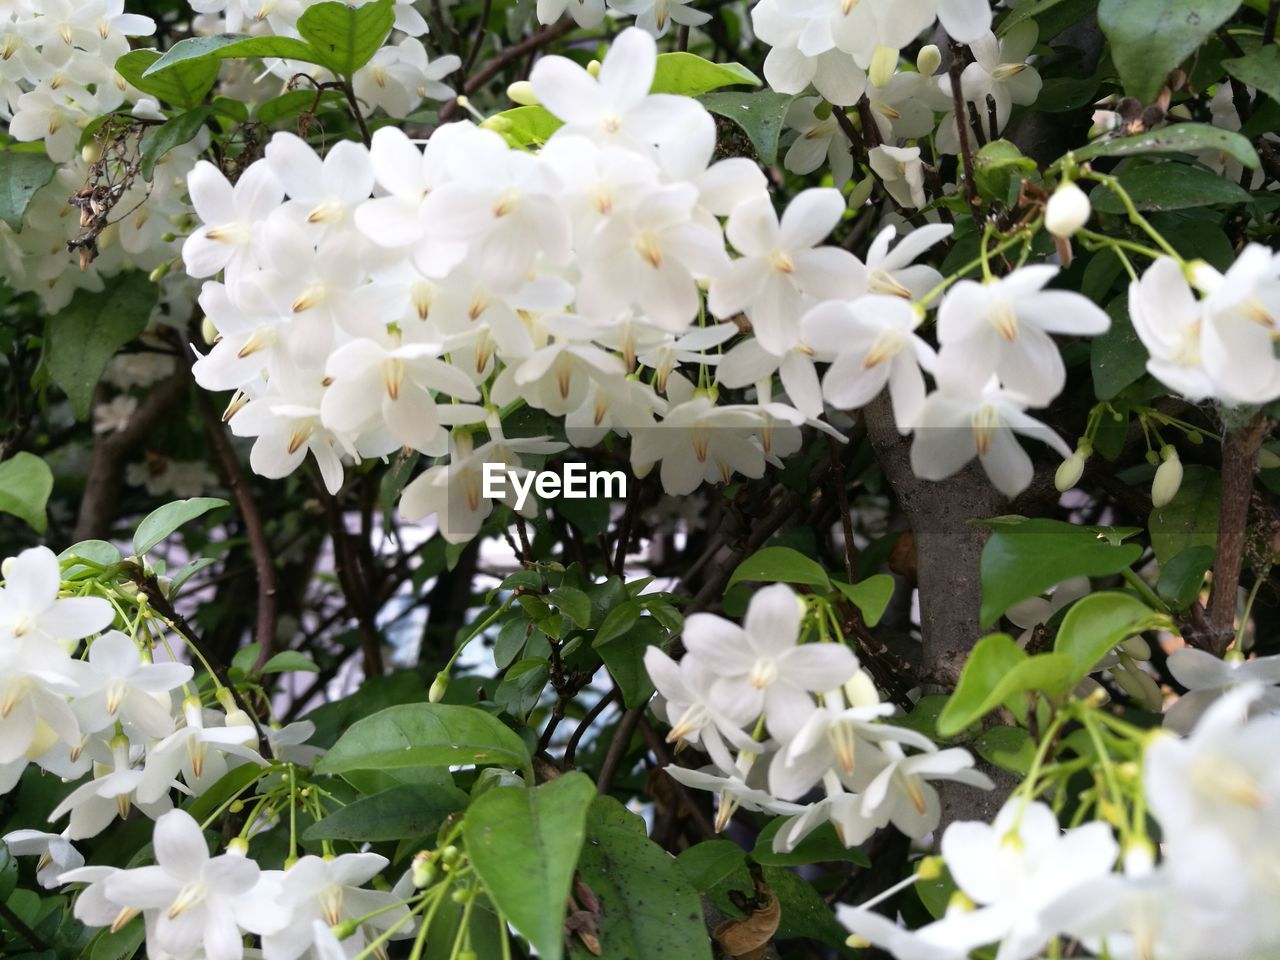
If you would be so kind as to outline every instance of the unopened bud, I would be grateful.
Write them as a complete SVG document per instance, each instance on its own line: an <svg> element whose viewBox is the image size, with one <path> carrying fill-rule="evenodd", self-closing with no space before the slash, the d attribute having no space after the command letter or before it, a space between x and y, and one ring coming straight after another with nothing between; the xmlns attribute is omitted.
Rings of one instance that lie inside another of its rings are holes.
<svg viewBox="0 0 1280 960"><path fill-rule="evenodd" d="M431 703L439 703L444 697L447 691L450 678L448 671L441 671L436 676L429 690L428 698Z"/></svg>
<svg viewBox="0 0 1280 960"><path fill-rule="evenodd" d="M0 564L0 576L8 578L13 567L16 562L17 558L13 556L11 556L4 559Z"/></svg>
<svg viewBox="0 0 1280 960"><path fill-rule="evenodd" d="M227 853L240 856L247 856L249 849L249 843L247 839L242 836L238 836L231 839L227 845Z"/></svg>
<svg viewBox="0 0 1280 960"><path fill-rule="evenodd" d="M96 163L101 157L102 153L101 148L98 142L95 140L84 145L81 150L82 157L85 163L90 164Z"/></svg>
<svg viewBox="0 0 1280 960"><path fill-rule="evenodd" d="M1152 652L1149 644L1141 635L1135 635L1124 640L1120 645L1121 650L1130 657L1135 660L1143 661L1150 660Z"/></svg>
<svg viewBox="0 0 1280 960"><path fill-rule="evenodd" d="M447 845L440 851L439 856L442 862L449 866L453 866L459 861L460 853L457 847L453 845Z"/></svg>
<svg viewBox="0 0 1280 960"><path fill-rule="evenodd" d="M539 101L530 82L526 80L512 82L507 89L507 95L515 103L526 106L534 106L539 105Z"/></svg>
<svg viewBox="0 0 1280 960"><path fill-rule="evenodd" d="M594 78L598 77L601 66L600 62L596 60L592 60L588 64L586 69L590 76Z"/></svg>
<svg viewBox="0 0 1280 960"><path fill-rule="evenodd" d="M216 341L219 335L217 328L209 318L206 317L202 320L201 329L202 336L206 344L212 346Z"/></svg>
<svg viewBox="0 0 1280 960"><path fill-rule="evenodd" d="M1155 864L1155 848L1147 839L1130 839L1126 845L1122 854L1122 861L1125 877L1136 878L1147 876L1153 871Z"/></svg>
<svg viewBox="0 0 1280 960"><path fill-rule="evenodd" d="M1055 487L1060 492L1065 492L1075 487L1082 477L1085 465L1085 460L1078 450L1061 463L1055 474Z"/></svg>
<svg viewBox="0 0 1280 960"><path fill-rule="evenodd" d="M1091 214L1091 204L1086 194L1074 182L1063 182L1050 198L1046 207L1045 224L1048 231L1054 236L1065 239L1071 237L1088 222Z"/></svg>
<svg viewBox="0 0 1280 960"><path fill-rule="evenodd" d="M939 856L927 856L920 861L916 872L916 880L921 881L932 881L941 878L943 874L944 864L943 858Z"/></svg>
<svg viewBox="0 0 1280 960"><path fill-rule="evenodd" d="M348 919L331 927L333 934L339 941L347 939L353 936L359 930L359 924L354 920Z"/></svg>
<svg viewBox="0 0 1280 960"><path fill-rule="evenodd" d="M849 681L844 685L844 692L852 707L862 707L878 705L881 701L879 694L870 676L863 670L859 669Z"/></svg>
<svg viewBox="0 0 1280 960"><path fill-rule="evenodd" d="M899 56L899 51L889 47L878 46L874 51L868 73L869 80L872 85L878 87L883 87L891 80L897 68Z"/></svg>
<svg viewBox="0 0 1280 960"><path fill-rule="evenodd" d="M1183 477L1183 467L1176 451L1172 446L1167 445L1161 452L1164 461L1157 468L1152 487L1152 503L1155 508L1163 507L1173 500L1180 488Z"/></svg>
<svg viewBox="0 0 1280 960"><path fill-rule="evenodd" d="M421 851L413 857L411 872L411 880L416 889L424 889L433 883L437 875L437 869L430 853L426 851Z"/></svg>
<svg viewBox="0 0 1280 960"><path fill-rule="evenodd" d="M922 47L917 56L916 64L918 72L923 76L931 76L936 73L940 66L942 58L938 46L931 43Z"/></svg>
<svg viewBox="0 0 1280 960"><path fill-rule="evenodd" d="M854 185L849 195L848 206L851 210L856 210L862 207L870 197L875 185L875 177L868 176Z"/></svg>
<svg viewBox="0 0 1280 960"><path fill-rule="evenodd" d="M218 702L228 714L234 710L239 709L232 690L228 687L222 686L217 689L216 696Z"/></svg>

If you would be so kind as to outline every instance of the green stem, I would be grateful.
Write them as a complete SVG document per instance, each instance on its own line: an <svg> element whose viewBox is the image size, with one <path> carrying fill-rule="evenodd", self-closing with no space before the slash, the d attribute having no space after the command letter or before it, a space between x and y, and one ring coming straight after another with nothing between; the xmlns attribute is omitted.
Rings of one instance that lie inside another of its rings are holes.
<svg viewBox="0 0 1280 960"><path fill-rule="evenodd" d="M1120 572L1124 580L1139 593L1148 604L1163 613L1169 614L1170 610L1168 606L1151 588L1145 581L1129 568L1126 568Z"/></svg>

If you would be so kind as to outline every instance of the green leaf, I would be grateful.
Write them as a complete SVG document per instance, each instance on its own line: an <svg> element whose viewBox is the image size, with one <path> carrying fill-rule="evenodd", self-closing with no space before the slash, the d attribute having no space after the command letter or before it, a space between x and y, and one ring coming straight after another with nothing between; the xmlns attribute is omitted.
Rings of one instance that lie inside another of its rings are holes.
<svg viewBox="0 0 1280 960"><path fill-rule="evenodd" d="M630 708L642 705L648 701L655 691L643 663L645 651L651 646L662 644L667 633L656 620L649 616L637 620L626 633L608 638L602 642L599 635L591 646L599 653L610 673L619 687L626 707Z"/></svg>
<svg viewBox="0 0 1280 960"><path fill-rule="evenodd" d="M1221 482L1218 472L1204 465L1192 464L1184 468L1183 482L1173 500L1163 507L1153 510L1149 518L1149 529L1152 547L1159 562L1164 563L1186 550L1198 546L1214 547L1217 541Z"/></svg>
<svg viewBox="0 0 1280 960"><path fill-rule="evenodd" d="M142 140L140 171L146 180L152 181L156 164L170 151L189 142L198 134L211 113L211 107L201 107L187 112L157 127L150 128Z"/></svg>
<svg viewBox="0 0 1280 960"><path fill-rule="evenodd" d="M1204 124L1190 123L1179 123L1153 131L1130 136L1099 140L1084 147L1071 151L1074 161L1081 162L1103 156L1120 157L1164 153L1193 153L1200 150L1210 150L1226 153L1246 166L1255 169L1260 165L1257 153L1247 139L1239 134ZM1049 169L1057 169L1058 163Z"/></svg>
<svg viewBox="0 0 1280 960"><path fill-rule="evenodd" d="M393 6L394 0L375 0L357 7L331 0L308 7L298 19L297 28L299 33L321 57L319 62L340 76L348 78L368 62L382 45L392 29L395 17Z"/></svg>
<svg viewBox="0 0 1280 960"><path fill-rule="evenodd" d="M137 49L124 54L115 63L115 71L137 89L166 103L189 111L202 103L216 82L219 70L219 62L212 58L187 60L148 77L147 72L162 56L155 49Z"/></svg>
<svg viewBox="0 0 1280 960"><path fill-rule="evenodd" d="M867 626L872 627L877 625L893 595L895 582L892 576L885 574L876 574L856 584L849 584L836 580L831 581L832 586L858 607Z"/></svg>
<svg viewBox="0 0 1280 960"><path fill-rule="evenodd" d="M263 666L261 670L262 674L293 672L308 672L315 673L319 672L319 668L310 657L296 650L285 650L270 657Z"/></svg>
<svg viewBox="0 0 1280 960"><path fill-rule="evenodd" d="M603 957L631 960L711 960L711 950L697 891L676 859L647 838L643 820L626 810L618 801L606 796L596 798L588 811L586 837L578 867L582 882L592 890L600 905L598 936Z"/></svg>
<svg viewBox="0 0 1280 960"><path fill-rule="evenodd" d="M563 925L570 888L584 838L588 810L595 795L595 785L583 773L571 772L534 788L499 787L482 794L467 810L463 826L468 856L491 898L515 929L525 936L544 960L559 960L564 954Z"/></svg>
<svg viewBox="0 0 1280 960"><path fill-rule="evenodd" d="M738 870L745 868L746 852L733 841L714 839L701 842L682 851L677 857L677 863L696 891L704 893Z"/></svg>
<svg viewBox="0 0 1280 960"><path fill-rule="evenodd" d="M1036 742L1024 728L1004 725L998 725L986 730L973 744L974 750L987 762L1024 777L1028 774L1036 752Z"/></svg>
<svg viewBox="0 0 1280 960"><path fill-rule="evenodd" d="M1212 568L1216 553L1214 547L1202 544L1183 550L1161 565L1160 573L1156 587L1157 592L1174 610L1181 611L1190 607L1201 591L1206 573Z"/></svg>
<svg viewBox="0 0 1280 960"><path fill-rule="evenodd" d="M419 766L447 766L463 764L492 765L530 769L530 757L524 742L498 719L475 707L442 704L410 703L384 709L351 725L316 765L317 772L333 774L362 769L390 769Z"/></svg>
<svg viewBox="0 0 1280 960"><path fill-rule="evenodd" d="M138 336L145 330L158 297L158 289L143 272L133 271L108 279L103 290L96 293L81 289L76 292L69 305L49 319L46 328L46 360L50 375L67 395L77 420L86 420L91 412L93 395L103 369L118 349Z"/></svg>
<svg viewBox="0 0 1280 960"><path fill-rule="evenodd" d="M651 93L675 94L693 97L727 86L741 85L760 86L762 81L749 69L738 63L716 63L686 52L661 53L657 58L656 69Z"/></svg>
<svg viewBox="0 0 1280 960"><path fill-rule="evenodd" d="M562 122L541 105L530 105L517 107L498 114L492 118L493 128L501 133L511 145L520 148L535 146L540 146L546 142L554 132L562 126Z"/></svg>
<svg viewBox="0 0 1280 960"><path fill-rule="evenodd" d="M38 533L43 534L47 528L47 504L53 485L53 476L47 464L40 458L28 452L18 452L10 459L0 463L0 512L13 515L24 521Z"/></svg>
<svg viewBox="0 0 1280 960"><path fill-rule="evenodd" d="M1111 46L1111 53L1126 92L1146 104L1154 101L1168 74L1194 53L1215 30L1229 19L1240 5L1240 0L1099 0L1098 21Z"/></svg>
<svg viewBox="0 0 1280 960"><path fill-rule="evenodd" d="M1241 58L1223 60L1223 66L1231 76L1247 85L1264 93L1274 101L1280 102L1280 47L1273 43L1261 46Z"/></svg>
<svg viewBox="0 0 1280 960"><path fill-rule="evenodd" d="M1008 196L1010 184L1018 182L1027 174L1037 169L1036 161L1022 154L1018 147L1008 140L999 139L983 145L974 159L974 178L980 192L989 199L1002 201Z"/></svg>
<svg viewBox="0 0 1280 960"><path fill-rule="evenodd" d="M914 885L914 889L925 908L934 919L941 919L945 914L953 896L958 889L944 864L939 863L941 875L930 879L923 879L918 876ZM937 861L942 861L938 856Z"/></svg>
<svg viewBox="0 0 1280 960"><path fill-rule="evenodd" d="M780 136L786 111L795 96L768 91L750 93L723 92L705 94L696 98L711 112L732 121L746 133L761 163L772 166L776 161Z"/></svg>
<svg viewBox="0 0 1280 960"><path fill-rule="evenodd" d="M833 826L828 822L810 833L790 852L780 853L773 850L773 840L788 818L776 817L758 835L751 856L754 861L762 865L783 866L798 866L819 863L849 862L864 867L870 867L870 860L861 849L845 846L839 839Z"/></svg>
<svg viewBox="0 0 1280 960"><path fill-rule="evenodd" d="M169 503L153 511L139 524L133 539L133 548L135 555L141 556L165 539L180 527L214 509L229 506L228 501L218 498L199 497Z"/></svg>
<svg viewBox="0 0 1280 960"><path fill-rule="evenodd" d="M629 632L639 618L643 608L638 600L628 600L616 606L606 614L597 631L593 646L597 647Z"/></svg>
<svg viewBox="0 0 1280 960"><path fill-rule="evenodd" d="M354 801L309 826L302 835L306 841L333 840L346 840L359 843L385 841L428 836L436 831L449 815L466 808L468 799L464 792L454 787L406 785Z"/></svg>
<svg viewBox="0 0 1280 960"><path fill-rule="evenodd" d="M0 218L16 232L20 232L25 211L35 193L51 181L57 166L41 151L4 149L0 151Z"/></svg>
<svg viewBox="0 0 1280 960"><path fill-rule="evenodd" d="M200 822L208 818L225 802L244 788L264 776L264 769L255 763L248 763L230 770L198 796L185 808L192 818Z"/></svg>
<svg viewBox="0 0 1280 960"><path fill-rule="evenodd" d="M553 590L547 598L548 602L571 620L577 626L584 629L589 626L591 615L591 605L590 600L584 592L576 588L564 586Z"/></svg>
<svg viewBox="0 0 1280 960"><path fill-rule="evenodd" d="M1165 162L1129 168L1118 176L1119 183L1129 194L1138 210L1160 212L1223 204L1248 203L1251 195L1236 183L1208 170L1176 162ZM1109 214L1123 214L1125 209L1118 195L1105 187L1093 191L1090 198L1095 210Z"/></svg>
<svg viewBox="0 0 1280 960"><path fill-rule="evenodd" d="M324 65L319 53L304 41L295 38L274 36L249 37L243 35L228 34L215 36L194 37L181 40L145 69L142 75L144 79L156 78L172 70L187 70L191 62L212 62L237 58L289 59Z"/></svg>
<svg viewBox="0 0 1280 960"><path fill-rule="evenodd" d="M198 572L218 562L216 558L208 557L199 557L186 564L170 577L167 595L171 598L177 596L183 586Z"/></svg>
<svg viewBox="0 0 1280 960"><path fill-rule="evenodd" d="M1055 698L1066 694L1074 685L1073 673L1075 663L1070 655L1057 652L1030 656L1007 634L997 633L983 638L974 647L965 663L958 685L937 720L938 733L944 737L954 736L1002 704L1009 707L1020 719L1026 715L1024 694L1037 690Z"/></svg>
<svg viewBox="0 0 1280 960"><path fill-rule="evenodd" d="M1149 354L1136 333L1130 320L1126 293L1107 304L1106 311L1111 320L1111 325L1105 333L1092 339L1090 347L1090 362L1096 397L1100 400L1111 400L1144 374Z"/></svg>
<svg viewBox="0 0 1280 960"><path fill-rule="evenodd" d="M145 924L141 917L136 917L118 930L103 930L100 936L94 939L92 949L89 955L89 960L126 960L133 957L145 938Z"/></svg>
<svg viewBox="0 0 1280 960"><path fill-rule="evenodd" d="M1021 600L1039 596L1063 580L1080 576L1098 577L1120 573L1141 556L1141 547L1135 544L1112 545L1090 528L1050 519L1034 519L998 523L982 554L981 561L982 600L980 624L987 629L1010 607Z"/></svg>
<svg viewBox="0 0 1280 960"><path fill-rule="evenodd" d="M1144 602L1122 592L1098 592L1076 601L1067 612L1055 638L1054 651L1069 657L1073 664L1073 685L1092 671L1100 659L1128 637L1167 622L1167 618L1156 613Z"/></svg>
<svg viewBox="0 0 1280 960"><path fill-rule="evenodd" d="M815 587L825 592L831 590L831 583L826 573L818 563L789 547L773 546L763 548L741 562L732 574L725 588L726 592L740 581L797 583Z"/></svg>

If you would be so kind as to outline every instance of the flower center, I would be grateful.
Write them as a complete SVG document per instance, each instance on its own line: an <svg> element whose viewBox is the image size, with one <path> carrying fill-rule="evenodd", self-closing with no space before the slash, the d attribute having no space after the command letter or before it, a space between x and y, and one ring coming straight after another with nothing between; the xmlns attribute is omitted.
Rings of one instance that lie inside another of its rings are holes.
<svg viewBox="0 0 1280 960"><path fill-rule="evenodd" d="M778 678L779 673L776 661L771 658L759 658L753 665L749 675L750 682L756 689L763 689L775 682Z"/></svg>

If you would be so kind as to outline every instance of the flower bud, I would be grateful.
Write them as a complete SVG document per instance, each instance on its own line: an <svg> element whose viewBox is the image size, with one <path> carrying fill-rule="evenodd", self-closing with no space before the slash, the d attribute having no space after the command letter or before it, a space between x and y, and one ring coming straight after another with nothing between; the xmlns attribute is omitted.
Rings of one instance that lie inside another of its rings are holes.
<svg viewBox="0 0 1280 960"><path fill-rule="evenodd" d="M844 691L852 707L876 706L881 702L879 694L870 676L863 670L859 669L850 680L845 683Z"/></svg>
<svg viewBox="0 0 1280 960"><path fill-rule="evenodd" d="M248 855L249 845L248 840L242 836L238 836L231 839L227 845L227 853L243 857Z"/></svg>
<svg viewBox="0 0 1280 960"><path fill-rule="evenodd" d="M588 63L586 70L594 78L598 77L601 66L600 61L593 60Z"/></svg>
<svg viewBox="0 0 1280 960"><path fill-rule="evenodd" d="M1120 645L1121 650L1132 659L1142 661L1150 660L1152 651L1147 641L1141 635L1135 635L1123 641Z"/></svg>
<svg viewBox="0 0 1280 960"><path fill-rule="evenodd" d="M1176 451L1172 446L1168 445L1160 452L1164 460L1157 469L1152 486L1152 505L1157 508L1163 507L1173 500L1181 486L1183 475L1183 467Z"/></svg>
<svg viewBox="0 0 1280 960"><path fill-rule="evenodd" d="M940 66L942 58L938 46L931 43L922 47L917 55L916 66L919 73L923 76L931 76L936 73Z"/></svg>
<svg viewBox="0 0 1280 960"><path fill-rule="evenodd" d="M536 106L540 103L530 82L526 80L522 80L511 83L507 89L507 95L513 102L525 106Z"/></svg>
<svg viewBox="0 0 1280 960"><path fill-rule="evenodd" d="M1046 229L1054 236L1065 239L1072 236L1087 223L1091 214L1091 204L1086 194L1074 182L1063 182L1049 199L1046 209L1045 220Z"/></svg>
<svg viewBox="0 0 1280 960"><path fill-rule="evenodd" d="M450 678L448 671L440 671L435 678L429 690L428 698L431 703L439 703L446 694Z"/></svg>
<svg viewBox="0 0 1280 960"><path fill-rule="evenodd" d="M854 185L849 195L848 202L849 209L856 210L860 208L868 201L874 188L876 180L874 176L868 176Z"/></svg>
<svg viewBox="0 0 1280 960"><path fill-rule="evenodd" d="M411 872L411 880L416 889L424 889L433 883L437 875L437 869L430 853L426 851L421 851L413 857Z"/></svg>
<svg viewBox="0 0 1280 960"><path fill-rule="evenodd" d="M206 317L202 320L201 329L202 336L206 344L212 346L216 341L219 335L217 328L209 318Z"/></svg>
<svg viewBox="0 0 1280 960"><path fill-rule="evenodd" d="M359 929L359 925L354 919L349 919L335 925L331 928L334 935L339 941L347 939L353 936Z"/></svg>
<svg viewBox="0 0 1280 960"><path fill-rule="evenodd" d="M1060 464L1055 475L1055 487L1060 492L1065 492L1075 487L1082 477L1085 464L1085 460L1078 450Z"/></svg>
<svg viewBox="0 0 1280 960"><path fill-rule="evenodd" d="M1125 877L1135 878L1147 876L1153 871L1155 864L1155 849L1148 839L1130 839L1121 854Z"/></svg>
<svg viewBox="0 0 1280 960"><path fill-rule="evenodd" d="M884 87L892 78L898 65L899 51L895 49L881 46L877 46L872 57L868 74L868 79L873 86Z"/></svg>
<svg viewBox="0 0 1280 960"><path fill-rule="evenodd" d="M4 559L0 564L0 576L7 578L18 558L11 556Z"/></svg>
<svg viewBox="0 0 1280 960"><path fill-rule="evenodd" d="M926 856L919 862L916 873L916 880L921 881L932 881L941 878L944 870L945 862L941 856Z"/></svg>

